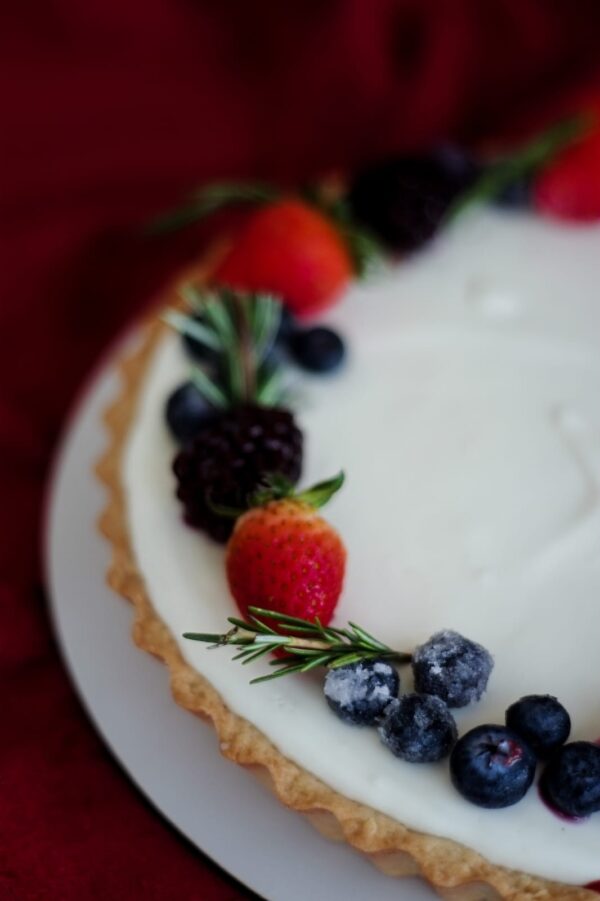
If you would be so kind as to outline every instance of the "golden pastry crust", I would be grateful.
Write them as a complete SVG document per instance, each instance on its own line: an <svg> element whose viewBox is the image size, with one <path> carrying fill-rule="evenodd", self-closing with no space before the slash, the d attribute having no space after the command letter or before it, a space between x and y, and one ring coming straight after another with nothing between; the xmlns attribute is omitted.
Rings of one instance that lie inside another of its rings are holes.
<svg viewBox="0 0 600 901"><path fill-rule="evenodd" d="M327 837L344 841L363 853L382 871L393 876L422 876L444 898L454 901L484 901L488 899L590 901L597 896L589 890L551 882L491 864L476 852L452 841L416 832L383 814L344 797L282 755L272 743L250 723L229 710L209 682L185 662L171 633L155 612L136 564L129 533L126 501L121 478L121 466L130 424L134 419L147 368L166 327L155 318L146 325L140 347L120 362L122 389L104 416L110 438L107 449L97 466L97 474L107 488L108 500L100 520L100 528L112 546L112 559L107 576L108 583L116 592L131 602L134 608L133 638L138 647L159 657L168 667L172 696L182 707L212 723L219 737L221 753L231 760L250 769L269 786L282 803L304 814ZM164 297L165 306L177 303L176 286L189 277L200 282L210 267L186 270Z"/></svg>

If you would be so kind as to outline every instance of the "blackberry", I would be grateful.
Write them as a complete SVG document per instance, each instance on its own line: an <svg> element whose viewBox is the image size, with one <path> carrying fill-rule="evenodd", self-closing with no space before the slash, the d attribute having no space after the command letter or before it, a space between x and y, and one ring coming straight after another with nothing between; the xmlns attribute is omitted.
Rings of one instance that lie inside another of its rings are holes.
<svg viewBox="0 0 600 901"><path fill-rule="evenodd" d="M479 174L479 167L459 148L446 145L438 151L425 155L393 158L359 172L351 186L348 201L354 216L367 227L392 251L411 251L422 245L434 235L454 200L471 185Z"/></svg>
<svg viewBox="0 0 600 901"><path fill-rule="evenodd" d="M213 425L208 426L186 447L179 452L174 461L173 468L178 483L177 496L183 503L186 523L206 531L215 541L226 542L233 529L234 521L214 512L210 503L244 510L251 494L257 489L265 475L278 473L294 484L298 481L301 472L303 439L291 413L285 409L247 404L235 407L223 413Z"/></svg>
<svg viewBox="0 0 600 901"><path fill-rule="evenodd" d="M360 661L328 670L324 685L325 698L331 709L344 721L357 725L372 725L383 713L387 706L398 694L400 682L396 669L383 659L382 660Z"/></svg>
<svg viewBox="0 0 600 901"><path fill-rule="evenodd" d="M448 755L457 738L457 726L446 704L440 699L431 695L406 694L397 700L393 700L386 709L384 718L378 728L379 735L383 743L391 750L394 755L409 762L432 762L440 760Z"/></svg>

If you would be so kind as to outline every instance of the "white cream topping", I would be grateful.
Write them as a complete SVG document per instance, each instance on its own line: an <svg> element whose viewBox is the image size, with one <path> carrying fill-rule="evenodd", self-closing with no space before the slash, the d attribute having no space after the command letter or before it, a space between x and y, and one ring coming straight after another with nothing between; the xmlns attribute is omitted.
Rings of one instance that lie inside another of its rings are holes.
<svg viewBox="0 0 600 901"><path fill-rule="evenodd" d="M303 485L345 469L348 482L325 513L342 534L349 553L345 587L334 622L354 620L395 647L408 650L442 628L452 628L485 645L496 658L489 689L481 702L456 713L460 733L483 722L502 722L506 706L526 693L553 693L570 709L574 739L600 737L600 416L600 227L565 228L529 216L486 212L464 219L426 250L369 283L354 286L329 319L347 337L350 353L345 371L328 378L299 377L298 417L307 438ZM176 637L184 657L216 687L230 708L251 721L289 757L340 792L385 813L415 829L465 843L498 864L574 884L600 879L600 814L573 826L551 815L533 789L519 805L498 812L479 809L462 800L450 784L446 763L415 766L395 759L373 731L340 723L327 707L317 673L250 687L248 679L268 669L259 662L251 669L229 661L229 650L215 651L177 637L187 630L223 632L227 616L236 612L225 582L222 549L182 524L170 466L175 448L164 426L163 411L166 395L185 378L187 364L175 335L163 342L152 362L126 454L124 474L134 548L154 606ZM410 689L410 672L402 669L402 689Z"/></svg>

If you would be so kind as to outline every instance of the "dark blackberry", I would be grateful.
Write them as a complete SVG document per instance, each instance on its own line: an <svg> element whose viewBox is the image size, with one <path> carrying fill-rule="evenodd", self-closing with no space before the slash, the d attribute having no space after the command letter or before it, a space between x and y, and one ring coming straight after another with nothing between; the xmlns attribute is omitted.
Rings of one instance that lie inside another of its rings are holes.
<svg viewBox="0 0 600 901"><path fill-rule="evenodd" d="M210 503L240 509L246 508L248 498L257 488L265 475L278 473L296 484L301 474L303 439L291 413L285 409L248 404L232 408L223 414L215 424L202 430L201 434L176 455L173 467L178 484L177 497L183 502L185 519L189 524L205 531L217 541L225 543L232 531L234 520L215 514Z"/></svg>
<svg viewBox="0 0 600 901"><path fill-rule="evenodd" d="M480 169L460 148L445 145L438 151L422 156L410 156L394 158L365 169L357 175L351 186L348 199L353 216L393 251L413 251L432 237L455 199L473 183Z"/></svg>

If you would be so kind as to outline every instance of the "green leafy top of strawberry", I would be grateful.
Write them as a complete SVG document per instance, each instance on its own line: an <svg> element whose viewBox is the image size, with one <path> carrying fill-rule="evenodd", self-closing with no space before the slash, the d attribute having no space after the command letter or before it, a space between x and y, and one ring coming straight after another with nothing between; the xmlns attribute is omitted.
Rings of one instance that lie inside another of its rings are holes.
<svg viewBox="0 0 600 901"><path fill-rule="evenodd" d="M250 499L250 507L263 506L271 501L285 499L294 500L305 503L315 508L320 508L326 505L329 501L341 488L345 480L344 472L340 471L336 476L318 483L305 490L297 492L289 480L278 474L265 476L263 484Z"/></svg>
<svg viewBox="0 0 600 901"><path fill-rule="evenodd" d="M341 471L336 475L329 479L317 483L309 488L299 492L295 490L294 483L279 473L265 474L258 489L248 497L246 507L242 509L219 504L209 500L209 506L216 514L229 518L236 519L249 509L265 506L271 502L283 500L296 501L317 509L326 505L329 501L343 486L345 479L345 472Z"/></svg>

